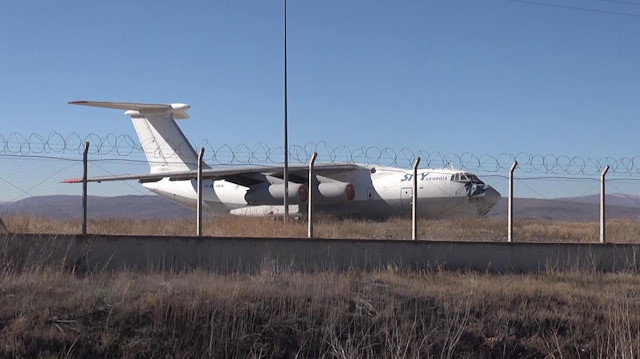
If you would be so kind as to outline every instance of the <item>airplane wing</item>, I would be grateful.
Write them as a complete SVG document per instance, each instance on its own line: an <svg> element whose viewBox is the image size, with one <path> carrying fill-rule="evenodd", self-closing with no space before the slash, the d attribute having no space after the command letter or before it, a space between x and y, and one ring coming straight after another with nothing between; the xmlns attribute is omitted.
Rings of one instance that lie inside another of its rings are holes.
<svg viewBox="0 0 640 359"><path fill-rule="evenodd" d="M202 179L220 180L224 179L230 182L246 186L256 182L255 175L266 175L283 178L283 166L243 166L241 167L236 167L212 169L202 169ZM121 181L126 180L137 180L141 183L154 182L167 178L171 181L188 180L197 178L197 170L190 171L168 172L162 172L149 174L127 175L119 175L87 178L87 182ZM358 170L369 170L361 165L347 163L343 164L327 163L314 164L314 172L317 174L323 174L327 175ZM308 164L296 164L288 166L289 177L294 176L307 178L308 170ZM82 178L71 179L63 180L62 183L82 183Z"/></svg>

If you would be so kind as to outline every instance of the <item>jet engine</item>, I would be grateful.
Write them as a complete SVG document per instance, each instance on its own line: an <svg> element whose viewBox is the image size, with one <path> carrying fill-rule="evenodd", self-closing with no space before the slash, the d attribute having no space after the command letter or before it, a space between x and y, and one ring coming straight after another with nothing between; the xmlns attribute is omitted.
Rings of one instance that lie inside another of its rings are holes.
<svg viewBox="0 0 640 359"><path fill-rule="evenodd" d="M284 183L271 184L267 182L262 183L251 186L244 196L247 203L251 205L275 205L282 204L284 200L285 190ZM306 202L308 198L308 190L306 186L302 184L289 182L289 195L288 202L291 204L298 204Z"/></svg>
<svg viewBox="0 0 640 359"><path fill-rule="evenodd" d="M313 201L322 204L336 204L350 202L355 198L355 188L352 184L329 179L325 179L319 178L320 182L314 190L314 194Z"/></svg>

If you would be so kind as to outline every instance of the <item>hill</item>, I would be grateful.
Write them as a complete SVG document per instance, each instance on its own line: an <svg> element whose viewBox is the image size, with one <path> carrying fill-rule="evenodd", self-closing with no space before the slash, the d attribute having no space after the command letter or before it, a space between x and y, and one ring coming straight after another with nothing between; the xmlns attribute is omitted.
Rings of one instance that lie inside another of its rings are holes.
<svg viewBox="0 0 640 359"><path fill-rule="evenodd" d="M195 211L191 210L159 196L148 195L129 195L112 197L89 196L87 200L87 212L89 219L112 218L166 219L182 218L195 216ZM0 203L0 214L8 214L29 213L35 216L56 219L77 219L82 217L82 197L74 195L53 195L51 196L35 196L12 202Z"/></svg>
<svg viewBox="0 0 640 359"><path fill-rule="evenodd" d="M88 196L88 215L89 219L116 218L163 219L188 218L195 216L195 212L160 196L148 195L131 195L127 196L107 197ZM537 219L563 221L599 221L599 194L580 197L551 199L514 198L514 217L520 219ZM82 217L82 201L81 196L69 195L52 195L31 197L13 202L0 203L0 214L9 214L30 213L35 216L56 219L77 219ZM640 196L621 194L607 195L607 219L640 219ZM489 217L507 218L507 198L502 198L498 204L486 215Z"/></svg>
<svg viewBox="0 0 640 359"><path fill-rule="evenodd" d="M600 217L600 194L566 198L548 199L514 198L514 217L521 219L539 219L565 221L598 221ZM605 199L606 209L606 214L608 219L640 219L640 196L625 194L608 194ZM487 215L491 217L507 217L508 198L502 198L498 203Z"/></svg>

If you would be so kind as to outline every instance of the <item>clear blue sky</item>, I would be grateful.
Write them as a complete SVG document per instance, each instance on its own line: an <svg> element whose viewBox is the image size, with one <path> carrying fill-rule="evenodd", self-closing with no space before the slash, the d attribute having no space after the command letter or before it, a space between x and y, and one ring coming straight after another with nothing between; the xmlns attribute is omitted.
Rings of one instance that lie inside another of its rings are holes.
<svg viewBox="0 0 640 359"><path fill-rule="evenodd" d="M630 157L638 155L640 108L640 0L438 1L288 0L289 144L324 141L336 146L372 146L440 152L492 154L523 152L590 157ZM135 134L129 120L119 111L66 105L69 100L88 100L161 103L180 102L191 104L190 119L180 123L187 136L197 142L206 139L215 144L252 145L260 141L275 147L282 145L283 93L283 1L270 0L208 1L76 1L4 1L0 6L0 96L4 102L1 133L46 134L50 132L89 134Z"/></svg>

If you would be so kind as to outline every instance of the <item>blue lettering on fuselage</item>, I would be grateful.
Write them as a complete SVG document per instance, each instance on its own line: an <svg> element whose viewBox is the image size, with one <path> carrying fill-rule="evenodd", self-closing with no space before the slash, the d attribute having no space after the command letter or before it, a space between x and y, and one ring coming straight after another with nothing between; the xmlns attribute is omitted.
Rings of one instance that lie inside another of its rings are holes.
<svg viewBox="0 0 640 359"><path fill-rule="evenodd" d="M420 181L447 181L449 180L449 176L445 175L435 176L429 177L430 173L431 172L426 172L418 174L420 177ZM401 182L411 181L414 175L405 173L402 178Z"/></svg>

